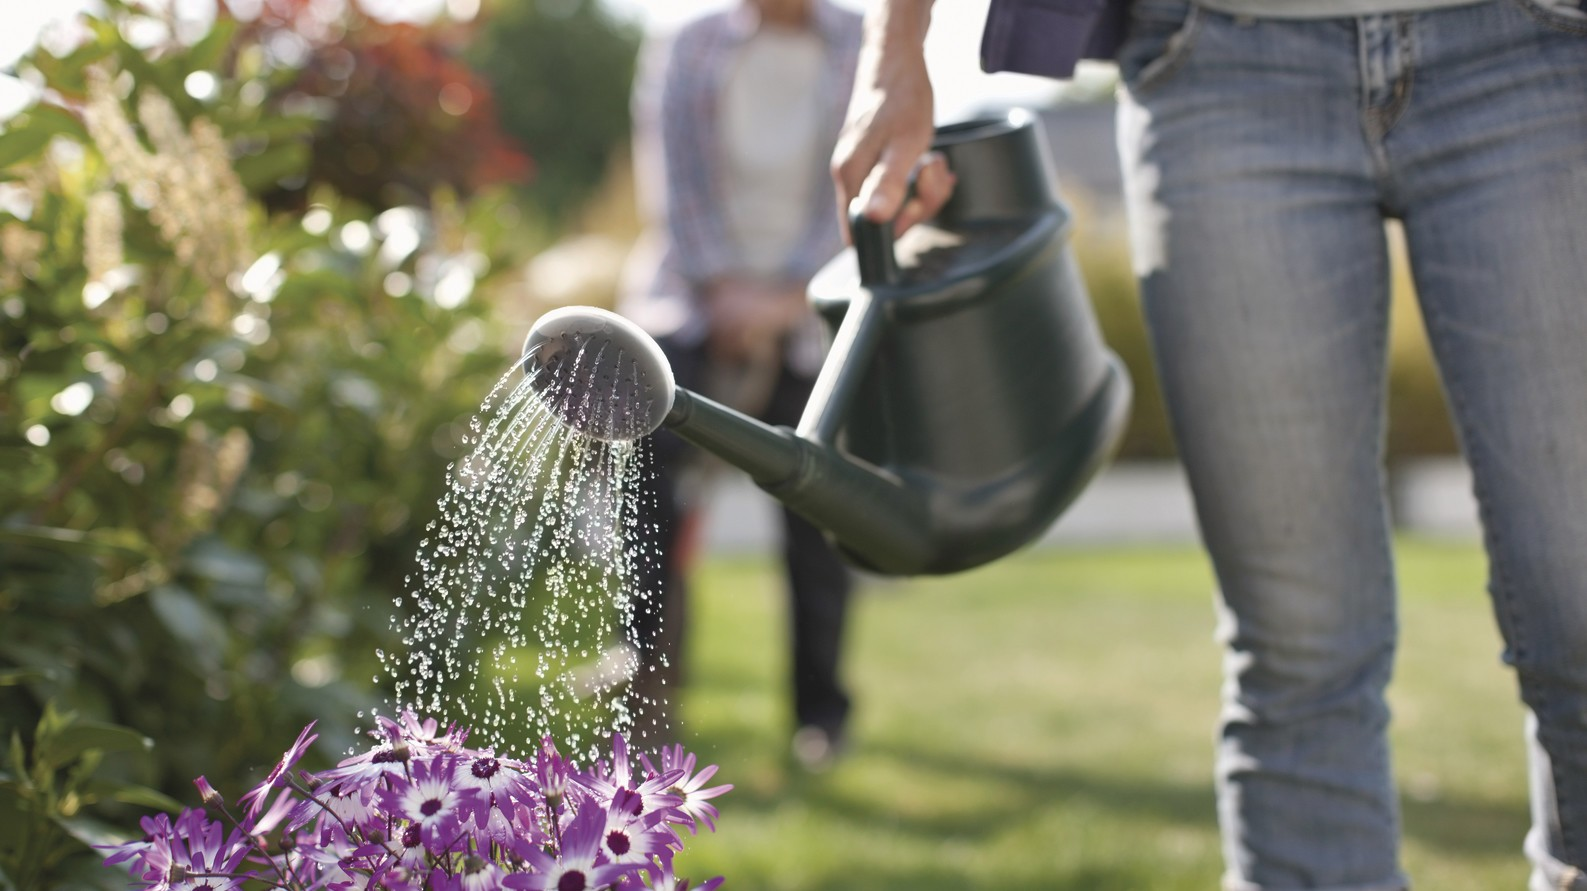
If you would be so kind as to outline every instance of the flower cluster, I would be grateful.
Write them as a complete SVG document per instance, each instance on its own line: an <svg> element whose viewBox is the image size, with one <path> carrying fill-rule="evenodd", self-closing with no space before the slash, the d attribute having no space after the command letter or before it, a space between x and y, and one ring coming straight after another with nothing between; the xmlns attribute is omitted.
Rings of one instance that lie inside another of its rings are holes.
<svg viewBox="0 0 1587 891"><path fill-rule="evenodd" d="M622 735L614 735L612 758L583 771L562 757L548 737L530 759L518 760L463 746L467 732L454 727L439 733L436 722L405 713L400 720L380 719L379 746L318 774L292 770L315 737L309 725L261 784L239 798L236 815L202 776L195 781L205 807L183 811L174 821L164 813L141 821L147 838L111 848L106 864L130 862L145 888L229 891L251 881L299 891L373 889L400 891L602 891L686 891L690 884L673 873L672 860L683 844L677 827L714 829L715 807L708 802L732 786L704 787L717 770L713 764L695 772L695 759L678 745L661 750L658 764L642 753L634 764ZM717 877L696 890L711 891L722 882Z"/></svg>
<svg viewBox="0 0 1587 891"><path fill-rule="evenodd" d="M230 147L218 126L200 115L188 126L166 96L148 84L141 86L136 117L154 150L147 150L123 104L117 77L104 67L88 68L88 100L83 113L87 131L116 181L121 184L136 205L144 207L181 264L197 272L213 285L211 310L217 323L224 310L223 293L231 276L247 268L254 258L249 247L249 202L247 192L232 164Z"/></svg>

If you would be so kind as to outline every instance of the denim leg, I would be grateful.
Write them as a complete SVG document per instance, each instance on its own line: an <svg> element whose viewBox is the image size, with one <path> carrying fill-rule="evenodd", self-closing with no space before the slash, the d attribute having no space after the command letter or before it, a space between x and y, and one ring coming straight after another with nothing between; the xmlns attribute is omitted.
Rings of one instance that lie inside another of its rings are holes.
<svg viewBox="0 0 1587 891"><path fill-rule="evenodd" d="M1501 0L1427 19L1419 43L1417 92L1399 128L1384 141L1403 206L1412 265L1430 336L1474 478L1490 560L1489 588L1505 643L1504 660L1516 669L1522 698L1531 712L1534 826L1526 847L1536 866L1533 889L1587 888L1577 867L1587 867L1587 18L1550 22L1516 0Z"/></svg>
<svg viewBox="0 0 1587 891"><path fill-rule="evenodd" d="M1386 249L1373 160L1360 130L1354 26L1245 23L1199 9L1195 23L1171 39L1172 66L1134 57L1152 50L1126 44L1120 138L1136 262L1161 382L1196 502L1201 531L1219 580L1219 638L1225 650L1225 683L1218 745L1217 784L1229 889L1399 889L1406 884L1398 864L1398 809L1391 775L1384 690L1391 676L1396 628L1392 560L1381 457L1388 306ZM1137 70L1147 71L1149 84L1131 82Z"/></svg>

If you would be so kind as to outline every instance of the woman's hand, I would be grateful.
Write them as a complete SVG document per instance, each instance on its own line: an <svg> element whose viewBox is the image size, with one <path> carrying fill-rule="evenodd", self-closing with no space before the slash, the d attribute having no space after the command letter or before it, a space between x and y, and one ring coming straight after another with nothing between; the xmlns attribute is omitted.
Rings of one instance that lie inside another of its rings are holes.
<svg viewBox="0 0 1587 891"><path fill-rule="evenodd" d="M735 363L775 354L781 340L810 314L803 283L771 281L736 276L716 280L705 291L709 333L709 348L713 357L720 361Z"/></svg>
<svg viewBox="0 0 1587 891"><path fill-rule="evenodd" d="M884 0L866 20L866 34L846 122L835 149L831 168L837 191L837 204L847 238L848 216L857 211L873 222L895 221L895 235L934 215L949 198L955 181L942 156L929 152L933 134L933 93L925 63L923 43L929 22L931 0ZM909 195L910 176L914 176L914 193Z"/></svg>

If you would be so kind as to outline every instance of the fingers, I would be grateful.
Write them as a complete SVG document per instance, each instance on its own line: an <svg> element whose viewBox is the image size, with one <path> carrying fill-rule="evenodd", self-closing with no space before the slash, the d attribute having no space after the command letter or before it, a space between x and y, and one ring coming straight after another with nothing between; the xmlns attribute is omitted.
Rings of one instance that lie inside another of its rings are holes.
<svg viewBox="0 0 1587 891"><path fill-rule="evenodd" d="M933 136L933 94L923 55L918 46L884 45L862 55L862 69L849 109L848 118L833 155L832 170L841 221L847 239L848 216L851 206L875 223L893 219L905 201L911 172L930 147Z"/></svg>
<svg viewBox="0 0 1587 891"><path fill-rule="evenodd" d="M943 155L931 151L921 159L915 178L914 194L900 208L894 222L894 236L901 234L917 223L934 217L951 196L956 180Z"/></svg>
<svg viewBox="0 0 1587 891"><path fill-rule="evenodd" d="M861 214L871 222L884 223L895 218L904 204L908 190L910 174L929 145L916 146L911 138L893 143L884 150L860 187L857 197Z"/></svg>

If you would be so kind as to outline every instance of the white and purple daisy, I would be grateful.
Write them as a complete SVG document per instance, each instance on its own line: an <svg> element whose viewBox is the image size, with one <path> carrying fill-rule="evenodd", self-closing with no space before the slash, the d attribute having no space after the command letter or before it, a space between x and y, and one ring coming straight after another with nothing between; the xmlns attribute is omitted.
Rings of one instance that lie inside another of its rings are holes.
<svg viewBox="0 0 1587 891"><path fill-rule="evenodd" d="M461 789L454 785L456 757L444 756L429 760L415 760L411 765L412 777L404 781L395 780L377 794L378 802L388 816L418 826L424 843L431 852L438 854L451 849L462 839L459 825L465 809L471 806L476 792L472 789Z"/></svg>
<svg viewBox="0 0 1587 891"><path fill-rule="evenodd" d="M659 771L642 752L640 757L648 772L658 775L681 769L682 775L666 791L680 798L682 802L676 807L677 815L670 820L677 824L690 826L692 832L697 832L702 822L714 832L714 822L719 815L715 807L706 802L731 790L734 786L727 784L704 788L705 783L717 773L717 765L708 765L694 774L696 759L692 753L687 753L680 744L662 748L659 754L661 763Z"/></svg>
<svg viewBox="0 0 1587 891"><path fill-rule="evenodd" d="M613 760L608 770L605 764L599 765L586 780L586 785L595 796L605 803L618 807L637 817L668 808L676 808L683 799L667 790L683 776L683 771L676 769L660 773L652 772L638 783L630 764L625 739L619 734L613 734Z"/></svg>
<svg viewBox="0 0 1587 891"><path fill-rule="evenodd" d="M609 806L605 812L606 820L600 834L600 845L603 856L612 863L641 867L650 865L653 857L661 854L675 841L675 837L665 826L666 811L659 811L637 818L622 807Z"/></svg>
<svg viewBox="0 0 1587 891"><path fill-rule="evenodd" d="M142 819L141 824L147 834L145 840L114 847L105 862L110 865L133 859L142 869L140 876L146 889L153 891L168 891L206 887L215 891L229 891L240 887L255 874L251 871L239 872L238 868L252 848L252 840L238 829L228 834L220 823L208 820L201 810L186 810L173 822L164 814Z"/></svg>
<svg viewBox="0 0 1587 891"><path fill-rule="evenodd" d="M466 733L450 726L445 734L408 712L400 720L382 719L377 748L315 775L300 771L301 782L289 782L293 767L316 737L307 726L264 781L239 800L248 808L231 833L208 819L202 809L144 819L145 839L109 848L107 864L128 863L144 887L161 891L236 891L260 882L287 891L497 891L688 891L688 883L672 875L672 857L684 844L672 824L711 825L717 810L705 802L731 787L704 787L715 766L694 773L694 759L677 746L660 753L660 771L644 755L642 774L620 735L614 736L612 759L587 772L569 763L547 737L529 764L462 746ZM206 806L225 812L225 801L202 776L194 784ZM714 891L719 878L695 890Z"/></svg>
<svg viewBox="0 0 1587 891"><path fill-rule="evenodd" d="M333 768L316 775L320 787L342 796L356 792L361 802L369 804L378 790L387 786L390 778L405 779L413 752L405 745L387 744L365 753L344 759Z"/></svg>
<svg viewBox="0 0 1587 891"><path fill-rule="evenodd" d="M636 870L635 865L610 863L602 852L601 835L606 823L605 812L598 802L586 799L578 808L572 820L563 832L559 855L554 857L537 849L528 849L525 853L534 872L509 874L503 881L503 886L520 891L597 891L611 887Z"/></svg>
<svg viewBox="0 0 1587 891"><path fill-rule="evenodd" d="M533 779L526 775L524 765L510 759L497 758L490 748L472 753L466 753L457 762L452 784L459 789L472 790L473 796L467 815L476 827L482 830L487 829L493 812L508 812L514 802L533 802L538 800L537 789Z"/></svg>

